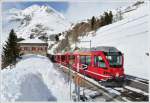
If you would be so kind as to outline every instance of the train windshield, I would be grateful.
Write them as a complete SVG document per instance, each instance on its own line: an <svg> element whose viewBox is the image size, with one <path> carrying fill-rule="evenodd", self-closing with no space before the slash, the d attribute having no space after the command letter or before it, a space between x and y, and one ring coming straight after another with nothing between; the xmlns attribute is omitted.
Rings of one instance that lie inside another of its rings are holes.
<svg viewBox="0 0 150 103"><path fill-rule="evenodd" d="M106 56L107 60L108 60L111 67L121 67L122 65L122 54L117 52L115 53L116 52L112 53L107 53Z"/></svg>
<svg viewBox="0 0 150 103"><path fill-rule="evenodd" d="M94 59L94 63L95 67L104 68L106 68L106 65L104 61L101 56L95 56Z"/></svg>

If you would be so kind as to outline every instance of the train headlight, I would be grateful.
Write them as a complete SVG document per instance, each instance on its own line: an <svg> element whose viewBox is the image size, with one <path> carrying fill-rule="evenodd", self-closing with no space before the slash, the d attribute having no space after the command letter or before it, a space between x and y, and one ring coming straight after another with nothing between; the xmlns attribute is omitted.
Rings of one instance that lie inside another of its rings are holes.
<svg viewBox="0 0 150 103"><path fill-rule="evenodd" d="M119 77L119 73L116 73L116 77Z"/></svg>

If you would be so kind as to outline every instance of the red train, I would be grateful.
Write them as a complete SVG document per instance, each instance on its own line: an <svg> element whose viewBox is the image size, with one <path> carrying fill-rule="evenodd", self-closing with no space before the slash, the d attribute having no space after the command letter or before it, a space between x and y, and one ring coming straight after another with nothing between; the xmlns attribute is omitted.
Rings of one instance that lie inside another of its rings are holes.
<svg viewBox="0 0 150 103"><path fill-rule="evenodd" d="M78 71L79 73L84 74L87 76L99 81L105 85L108 86L121 86L124 81L125 77L123 65L124 63L124 58L122 53L117 49L113 47L106 47L102 46L104 47L99 47L95 49L89 50L84 50L73 52L66 52L68 53L54 55L54 59L56 62L61 64L65 66L71 66L74 71Z"/></svg>

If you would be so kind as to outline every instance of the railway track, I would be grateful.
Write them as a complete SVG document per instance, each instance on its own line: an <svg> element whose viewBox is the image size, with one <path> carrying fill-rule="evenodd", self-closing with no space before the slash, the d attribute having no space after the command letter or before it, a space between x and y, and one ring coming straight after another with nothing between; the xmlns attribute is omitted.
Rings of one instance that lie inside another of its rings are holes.
<svg viewBox="0 0 150 103"><path fill-rule="evenodd" d="M81 80L85 82L83 83L86 83L86 87L88 84L88 89L92 89L98 92L95 96L89 98L92 99L93 99L94 102L96 100L94 99L101 97L105 98L105 101L125 101L123 102L130 101L149 101L149 94L148 87L149 89L149 84L147 80L143 80L143 79L127 75L127 79L123 87L119 88L110 88L102 86L98 81L94 80L93 79L76 72L72 70L67 67L64 66L59 64L53 64L58 66L57 67L62 69L66 71L64 72L69 72L69 69L71 72L74 79L75 74L76 75L78 76L83 79ZM88 101L87 98L81 95L82 102L83 101Z"/></svg>
<svg viewBox="0 0 150 103"><path fill-rule="evenodd" d="M89 91L89 89L99 92L97 93L96 94L91 96L88 100L85 99L88 97L84 97L81 93L82 100L81 101L89 101L91 98L92 100L93 101L100 96L101 97L105 98L105 101L125 101L120 97L118 97L120 96L116 94L108 91L109 90L104 89L104 87L103 86L99 86L99 83L98 82L93 80L93 79L86 77L85 76L74 71L70 69L71 71L72 72L71 76L72 74L73 78L76 76L80 77L81 79L82 77L82 83L83 81L85 86L86 84L86 87ZM57 67L60 68L62 69L60 70L64 69L65 71L63 72L67 72L67 73L69 76L68 72L70 72L65 70L68 70L69 70L69 68L66 67L59 64L57 64ZM83 86L82 84L81 88ZM109 89L111 89L110 87Z"/></svg>
<svg viewBox="0 0 150 103"><path fill-rule="evenodd" d="M136 77L130 76L131 75L126 75L126 85L130 86L131 87L136 88L140 90L146 92L144 93L149 93L149 81L147 80Z"/></svg>

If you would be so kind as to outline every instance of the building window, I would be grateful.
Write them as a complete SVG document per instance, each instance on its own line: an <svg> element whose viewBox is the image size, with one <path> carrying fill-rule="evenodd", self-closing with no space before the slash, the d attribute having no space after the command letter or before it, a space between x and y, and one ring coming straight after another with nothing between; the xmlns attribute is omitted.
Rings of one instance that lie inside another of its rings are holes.
<svg viewBox="0 0 150 103"><path fill-rule="evenodd" d="M38 51L43 51L43 48L42 47L38 47Z"/></svg>
<svg viewBox="0 0 150 103"><path fill-rule="evenodd" d="M32 47L32 51L36 51L36 48L34 47Z"/></svg>
<svg viewBox="0 0 150 103"><path fill-rule="evenodd" d="M47 49L47 47L45 47L45 52Z"/></svg>
<svg viewBox="0 0 150 103"><path fill-rule="evenodd" d="M27 51L28 49L28 47L24 47L24 50Z"/></svg>
<svg viewBox="0 0 150 103"><path fill-rule="evenodd" d="M20 47L20 50L23 51L25 49L22 47Z"/></svg>
<svg viewBox="0 0 150 103"><path fill-rule="evenodd" d="M41 46L40 50L43 51L43 48Z"/></svg>

